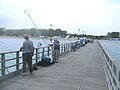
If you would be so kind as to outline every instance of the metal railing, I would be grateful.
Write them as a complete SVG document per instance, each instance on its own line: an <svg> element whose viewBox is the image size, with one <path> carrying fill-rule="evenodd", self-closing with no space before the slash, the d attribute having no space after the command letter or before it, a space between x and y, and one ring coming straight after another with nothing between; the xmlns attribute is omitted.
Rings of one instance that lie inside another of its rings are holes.
<svg viewBox="0 0 120 90"><path fill-rule="evenodd" d="M14 51L10 52L0 53L0 81L6 80L7 79L11 77L20 73L22 69L23 62L22 61L22 52L20 51ZM43 47L35 48L35 50L32 62L33 62L33 64L37 63L42 59L40 58L44 55L50 55L52 54L52 50L50 46L45 46L47 47ZM60 55L61 55L67 52L71 51L71 43L64 43L66 44L61 44L60 47Z"/></svg>
<svg viewBox="0 0 120 90"><path fill-rule="evenodd" d="M111 57L110 56L107 52L106 50L105 52L105 50L101 45L98 41L98 43L100 47L100 51L101 49L102 54L104 57L104 61L103 65L104 63L104 68L105 72L108 85L109 90L120 90L120 64L115 60Z"/></svg>

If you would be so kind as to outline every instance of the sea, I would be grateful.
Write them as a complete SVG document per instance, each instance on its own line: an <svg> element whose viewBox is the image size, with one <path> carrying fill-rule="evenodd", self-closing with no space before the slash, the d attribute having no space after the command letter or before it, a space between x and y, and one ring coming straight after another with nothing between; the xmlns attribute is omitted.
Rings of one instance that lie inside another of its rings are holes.
<svg viewBox="0 0 120 90"><path fill-rule="evenodd" d="M23 37L0 37L0 53L9 52L14 51L18 51L22 45L23 41L24 41ZM51 43L49 39L50 38L30 38L31 41L32 39L35 48L39 47L38 46L38 43L42 43L42 46L41 47L47 46L50 42ZM62 38L58 38L58 39L60 42L60 44L69 43L70 42L74 42L75 40L74 39Z"/></svg>
<svg viewBox="0 0 120 90"><path fill-rule="evenodd" d="M0 37L0 53L4 53L14 51L19 51L22 46L24 39L23 37L7 37L4 36ZM40 38L36 37L37 38L30 37L30 40L33 41L34 47L37 48L39 47L39 44L39 43L43 43L42 44L40 47L43 47L47 46L49 46L47 45L51 43L50 38L42 38L38 37ZM74 42L77 40L72 38L71 39L67 38L58 38L58 39L60 42L60 44L69 43ZM17 62L13 60L12 61L8 61L5 63L7 68L8 65L9 66L13 65ZM6 69L5 74L6 72L6 74L10 72L13 72L17 69L14 67L13 67ZM4 57L7 59L8 59L12 58L16 56L15 54L11 53L12 54L8 54ZM0 70L1 68L1 63L0 65ZM0 72L0 77L1 75L1 70ZM19 61L22 62L22 59ZM22 68L22 65L19 67ZM35 58L35 57L36 56L32 57ZM35 63L35 61L32 62ZM0 58L1 60L1 55Z"/></svg>
<svg viewBox="0 0 120 90"><path fill-rule="evenodd" d="M102 46L110 56L112 58L114 59L112 60L116 60L119 64L120 62L120 41L104 40L100 40L102 41L99 41Z"/></svg>
<svg viewBox="0 0 120 90"><path fill-rule="evenodd" d="M0 37L0 53L15 51L18 51L22 45L22 44L24 40L24 38L22 37ZM105 40L101 40L99 41L102 46L107 52L110 56L119 62L120 62L120 41ZM43 38L45 39L41 38L30 38L30 40L32 40L34 44L34 47L38 48L36 47L38 47L38 43L42 43L42 46L40 47L46 46L50 43L51 43L49 39L50 38ZM68 43L73 42L76 40L72 38L73 39L65 38L58 38L58 39L60 42L60 44Z"/></svg>
<svg viewBox="0 0 120 90"><path fill-rule="evenodd" d="M18 51L22 45L22 44L24 40L24 38L22 37L0 37L0 53L2 53L14 51ZM99 41L102 46L113 59L114 57L114 60L118 61L119 64L120 62L120 41L114 41L106 40L103 40ZM30 38L31 41L32 39L34 46L35 47L37 48L38 47L38 43L42 43L42 46L41 47L47 46L50 42L51 43L49 39L50 38ZM76 39L70 38L72 39L66 38L58 38L58 39L60 42L60 44L69 43L77 41ZM13 68L6 69L6 74L10 72L14 72L16 70L15 67L11 67ZM6 66L9 66L15 64L15 61L11 61L13 62L6 62ZM10 58L8 57L12 57L15 55L11 54L10 55L6 57ZM22 65L19 67L22 68ZM0 67L1 69L1 65L0 63ZM22 62L22 60L19 61ZM1 74L1 70L0 72Z"/></svg>

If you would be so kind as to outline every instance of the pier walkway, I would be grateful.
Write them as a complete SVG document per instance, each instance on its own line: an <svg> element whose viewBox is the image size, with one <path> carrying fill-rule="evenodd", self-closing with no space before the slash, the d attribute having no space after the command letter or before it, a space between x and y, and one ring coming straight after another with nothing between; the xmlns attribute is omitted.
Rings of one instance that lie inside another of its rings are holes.
<svg viewBox="0 0 120 90"><path fill-rule="evenodd" d="M29 74L25 76L21 75L14 76L14 77L9 79L5 81L0 83L0 90L108 90L107 84L106 81L105 74L102 62L103 62L103 58L101 54L100 53L99 48L97 45L97 43L91 44L92 43L88 44L84 47L82 47L74 52L70 52L63 55L59 57L59 62L47 67L38 66L38 70L34 71L33 74Z"/></svg>

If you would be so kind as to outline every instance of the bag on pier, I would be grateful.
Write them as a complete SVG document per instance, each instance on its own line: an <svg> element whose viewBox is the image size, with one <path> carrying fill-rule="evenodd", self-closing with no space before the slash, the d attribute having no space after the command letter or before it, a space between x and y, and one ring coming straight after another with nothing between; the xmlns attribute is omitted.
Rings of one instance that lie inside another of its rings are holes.
<svg viewBox="0 0 120 90"><path fill-rule="evenodd" d="M42 60L38 62L38 65L44 66L48 66L49 65L54 64L53 59L52 61L50 57L45 55L46 56L44 56L40 59Z"/></svg>
<svg viewBox="0 0 120 90"><path fill-rule="evenodd" d="M38 70L37 66L33 66L33 70Z"/></svg>

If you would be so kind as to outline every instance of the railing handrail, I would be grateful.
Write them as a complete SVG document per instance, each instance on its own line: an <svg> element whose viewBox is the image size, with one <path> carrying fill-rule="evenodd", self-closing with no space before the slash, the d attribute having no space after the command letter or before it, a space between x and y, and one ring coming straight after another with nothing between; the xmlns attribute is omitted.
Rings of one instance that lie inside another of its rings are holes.
<svg viewBox="0 0 120 90"><path fill-rule="evenodd" d="M1 58L0 63L0 72L1 70L0 74L1 72L0 81L2 80L2 81L6 78L1 78L4 77L5 77L7 74L9 78L9 73L11 77L12 76L16 74L17 73L19 73L22 68L20 68L20 65L23 64L19 61L22 61L22 52L20 51L9 51L11 52L0 53L0 60ZM50 48L52 46L47 46L43 47L35 48L34 58L33 59L34 63L36 63L40 60L41 60L42 55L48 54L46 55L48 55L52 54ZM61 44L60 47L60 54L61 54L71 51L71 45L70 47L71 43L64 43L66 44ZM15 55L15 56L13 59L12 57L8 59L6 57L7 54L11 54L11 53ZM14 64L7 66L6 67L7 62L12 61L13 60L15 64ZM16 69L12 72L10 72L9 69L10 68L14 66ZM6 71L7 69L7 73Z"/></svg>
<svg viewBox="0 0 120 90"><path fill-rule="evenodd" d="M106 77L109 89L110 90L120 90L120 66L116 60L110 56L108 52L104 49L100 43L99 41L98 43L99 45L105 60L104 61L103 65L104 63L105 74L106 72Z"/></svg>

